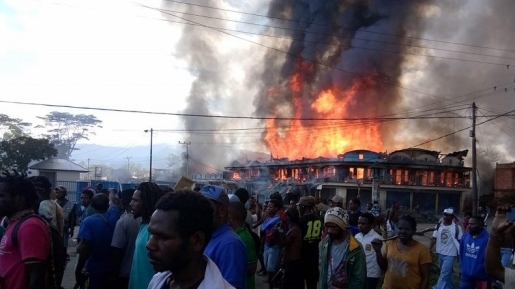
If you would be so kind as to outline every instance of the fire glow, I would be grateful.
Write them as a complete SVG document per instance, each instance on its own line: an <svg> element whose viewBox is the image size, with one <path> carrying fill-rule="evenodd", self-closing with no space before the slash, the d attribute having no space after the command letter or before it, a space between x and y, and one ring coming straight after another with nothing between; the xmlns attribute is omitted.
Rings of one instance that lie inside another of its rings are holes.
<svg viewBox="0 0 515 289"><path fill-rule="evenodd" d="M379 130L380 123L376 121L369 121L311 120L276 120L279 114L275 113L266 123L266 130L264 140L274 157L287 157L291 159L326 157L335 157L339 154L356 149L365 149L379 152L384 149ZM370 80L366 78L355 79L348 88L342 88L335 85L330 88L319 91L312 91L310 87L303 83L305 73L311 68L296 64L296 71L290 79L287 90L292 96L292 118L299 118L334 119L371 117L374 115L366 115L359 111L353 111L352 105L358 96L357 92L366 89ZM275 88L270 88L268 97L272 98L280 92ZM309 91L309 100L306 96L305 90Z"/></svg>

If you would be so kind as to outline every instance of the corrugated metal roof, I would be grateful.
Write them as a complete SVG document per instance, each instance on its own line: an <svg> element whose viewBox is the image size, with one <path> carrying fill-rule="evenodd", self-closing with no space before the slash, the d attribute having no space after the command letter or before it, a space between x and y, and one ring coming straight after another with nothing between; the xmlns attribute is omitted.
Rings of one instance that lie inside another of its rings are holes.
<svg viewBox="0 0 515 289"><path fill-rule="evenodd" d="M62 171L86 172L88 172L89 171L85 168L75 163L65 159L55 158L51 158L49 159L48 159L33 165L28 168L30 169L39 170Z"/></svg>

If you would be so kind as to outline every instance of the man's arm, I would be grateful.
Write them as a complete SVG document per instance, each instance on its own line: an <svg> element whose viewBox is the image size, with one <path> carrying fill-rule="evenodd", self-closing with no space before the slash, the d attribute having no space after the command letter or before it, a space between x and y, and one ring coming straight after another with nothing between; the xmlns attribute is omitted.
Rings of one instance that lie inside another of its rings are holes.
<svg viewBox="0 0 515 289"><path fill-rule="evenodd" d="M68 215L69 221L69 233L70 238L73 237L74 233L74 229L77 224L77 213L76 204L74 204L71 211L69 213L69 217Z"/></svg>
<svg viewBox="0 0 515 289"><path fill-rule="evenodd" d="M431 240L429 250L432 251L434 246L435 246L436 242L437 239L434 237L432 237Z"/></svg>
<svg viewBox="0 0 515 289"><path fill-rule="evenodd" d="M84 276L82 273L86 262L89 256L90 250L90 244L89 240L86 240L82 239L80 244L78 246L77 250L79 254L79 259L78 257L77 265L75 270L75 274L76 282L80 284L84 283Z"/></svg>
<svg viewBox="0 0 515 289"><path fill-rule="evenodd" d="M45 288L45 276L46 262L50 249L50 239L49 230L46 224L38 218L33 217L26 220L21 224L18 232L19 250L26 272L26 288L34 289L37 288Z"/></svg>
<svg viewBox="0 0 515 289"><path fill-rule="evenodd" d="M46 284L45 283L45 271L46 266L44 261L31 258L32 259L24 260L24 264L26 272L26 281L29 289L36 289L45 288Z"/></svg>
<svg viewBox="0 0 515 289"><path fill-rule="evenodd" d="M430 263L426 264L419 265L419 267L421 278L420 289L428 289L429 285L429 279Z"/></svg>
<svg viewBox="0 0 515 289"><path fill-rule="evenodd" d="M487 274L496 279L504 282L505 269L502 265L501 260L500 247L503 240L506 230L513 225L513 222L506 222L506 213L509 207L499 207L492 223L492 231L489 238L486 249L485 258L485 267Z"/></svg>
<svg viewBox="0 0 515 289"><path fill-rule="evenodd" d="M317 205L320 203L320 190L316 190L315 193L314 200L314 204Z"/></svg>
<svg viewBox="0 0 515 289"><path fill-rule="evenodd" d="M379 239L374 239L372 242L372 246L376 254L376 259L378 264L380 268L383 272L387 270L388 262L385 255L381 252L383 241Z"/></svg>

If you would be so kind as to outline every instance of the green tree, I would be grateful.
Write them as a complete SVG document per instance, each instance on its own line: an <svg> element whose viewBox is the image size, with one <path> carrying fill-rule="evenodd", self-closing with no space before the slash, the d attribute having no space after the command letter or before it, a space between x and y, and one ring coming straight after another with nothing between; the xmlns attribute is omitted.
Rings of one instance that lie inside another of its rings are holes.
<svg viewBox="0 0 515 289"><path fill-rule="evenodd" d="M48 139L42 138L38 139L27 136L21 136L5 140L0 141L0 166L2 169L11 168L16 168L22 171L26 171L30 162L33 161L40 161L57 156L57 151L54 146L50 143Z"/></svg>
<svg viewBox="0 0 515 289"><path fill-rule="evenodd" d="M26 136L25 129L31 125L31 123L25 122L23 120L15 118L12 118L5 114L0 114L0 128L4 131L3 133L2 140L6 140L21 136Z"/></svg>
<svg viewBox="0 0 515 289"><path fill-rule="evenodd" d="M58 151L58 157L60 158L69 159L73 151L78 150L76 147L77 142L82 139L89 140L89 135L95 135L95 132L90 129L103 127L99 124L103 122L92 115L79 114L75 115L65 112L59 112L53 111L43 117L37 117L44 121L44 125L36 126L47 128L48 134L44 134L45 137L49 139L51 143L53 143Z"/></svg>

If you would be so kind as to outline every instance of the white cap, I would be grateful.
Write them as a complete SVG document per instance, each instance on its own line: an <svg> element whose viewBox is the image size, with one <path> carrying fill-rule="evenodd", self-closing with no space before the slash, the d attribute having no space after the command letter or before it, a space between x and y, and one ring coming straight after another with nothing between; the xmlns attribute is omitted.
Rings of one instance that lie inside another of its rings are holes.
<svg viewBox="0 0 515 289"><path fill-rule="evenodd" d="M454 210L452 208L448 208L444 210L443 213L443 214L454 215Z"/></svg>

